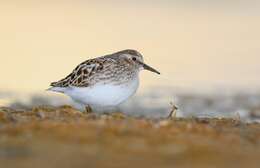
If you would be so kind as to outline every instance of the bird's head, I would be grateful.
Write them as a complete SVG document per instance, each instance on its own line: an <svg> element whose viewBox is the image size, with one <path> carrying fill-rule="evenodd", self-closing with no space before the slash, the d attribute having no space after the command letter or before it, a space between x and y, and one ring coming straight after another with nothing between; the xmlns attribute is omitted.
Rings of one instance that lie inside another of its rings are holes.
<svg viewBox="0 0 260 168"><path fill-rule="evenodd" d="M124 50L117 53L115 54L118 54L121 61L127 65L134 68L139 70L139 71L143 70L147 70L155 73L160 74L160 72L150 66L145 63L144 62L143 57L138 51L129 49L128 50Z"/></svg>

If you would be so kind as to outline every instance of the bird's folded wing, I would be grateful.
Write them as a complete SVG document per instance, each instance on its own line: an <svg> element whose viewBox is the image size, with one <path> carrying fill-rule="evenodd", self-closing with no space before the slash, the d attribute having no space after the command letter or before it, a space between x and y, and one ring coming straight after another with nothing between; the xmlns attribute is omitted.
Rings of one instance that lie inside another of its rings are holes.
<svg viewBox="0 0 260 168"><path fill-rule="evenodd" d="M103 70L105 65L109 60L101 57L97 59L91 59L84 62L78 65L73 71L73 72L68 75L68 76L61 80L60 81L51 83L51 86L56 87L66 87L70 86L83 87L89 87L87 86L91 85L91 80L92 80L94 75L95 75Z"/></svg>

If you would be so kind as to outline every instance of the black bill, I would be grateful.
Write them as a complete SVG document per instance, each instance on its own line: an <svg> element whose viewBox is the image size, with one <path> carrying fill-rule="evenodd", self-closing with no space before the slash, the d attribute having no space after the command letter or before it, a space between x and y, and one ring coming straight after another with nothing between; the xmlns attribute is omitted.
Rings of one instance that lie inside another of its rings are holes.
<svg viewBox="0 0 260 168"><path fill-rule="evenodd" d="M142 64L144 69L155 73L160 74L160 72L155 69L144 63L140 63Z"/></svg>

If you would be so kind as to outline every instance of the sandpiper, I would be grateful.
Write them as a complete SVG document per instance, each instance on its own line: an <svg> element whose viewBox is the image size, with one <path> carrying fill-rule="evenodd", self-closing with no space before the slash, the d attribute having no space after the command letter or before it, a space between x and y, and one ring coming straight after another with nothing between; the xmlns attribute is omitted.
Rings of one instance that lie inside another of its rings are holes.
<svg viewBox="0 0 260 168"><path fill-rule="evenodd" d="M86 107L99 108L113 107L117 106L125 101L129 98L136 92L139 85L139 72L142 70L148 70L158 74L161 74L157 70L144 63L143 57L138 51L130 49L125 50L121 51L115 53L87 60L80 64L66 77L60 81L51 83L51 87L47 90L63 93L69 96L76 102Z"/></svg>

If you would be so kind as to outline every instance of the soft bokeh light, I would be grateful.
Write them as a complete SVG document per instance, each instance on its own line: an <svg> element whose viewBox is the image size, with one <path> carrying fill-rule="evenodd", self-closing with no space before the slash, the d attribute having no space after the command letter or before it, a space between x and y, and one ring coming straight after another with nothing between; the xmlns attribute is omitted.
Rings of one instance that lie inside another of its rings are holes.
<svg viewBox="0 0 260 168"><path fill-rule="evenodd" d="M141 74L142 83L140 91L156 86L168 86L199 90L219 88L259 89L260 83L259 75L260 47L260 19L259 4L255 1L221 1L217 2L209 1L153 1L60 1L13 1L0 1L0 39L1 77L0 88L4 89L30 91L38 91L46 89L51 81L59 80L66 75L79 63L90 58L114 52L122 49L131 48L139 50L145 57L146 62L160 70L163 74L159 76L147 72Z"/></svg>

